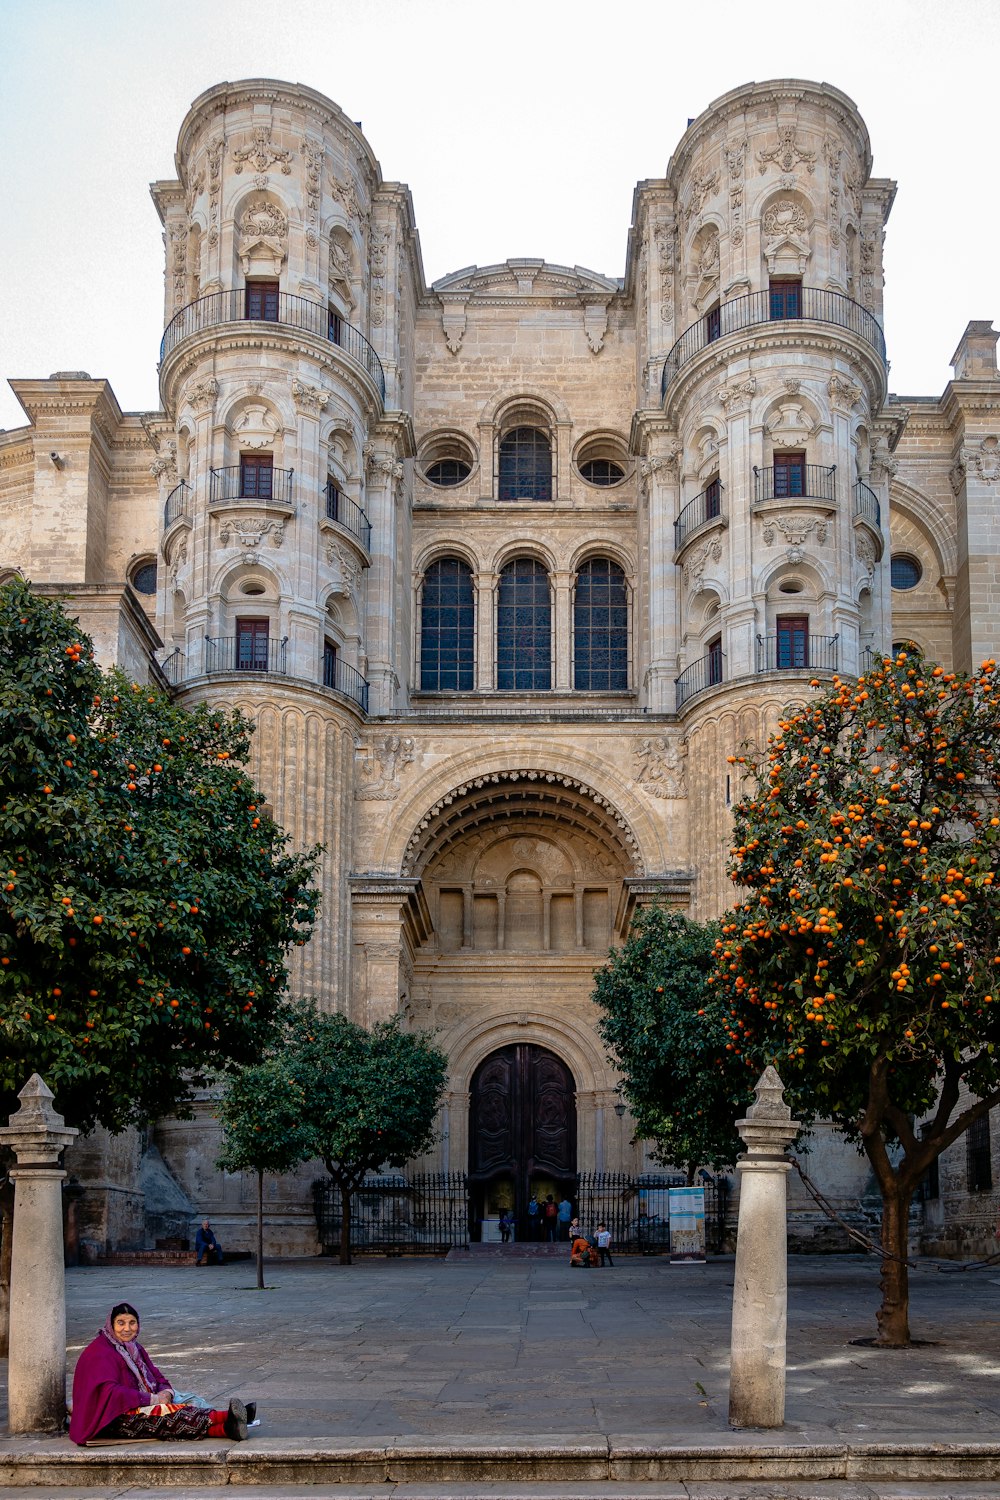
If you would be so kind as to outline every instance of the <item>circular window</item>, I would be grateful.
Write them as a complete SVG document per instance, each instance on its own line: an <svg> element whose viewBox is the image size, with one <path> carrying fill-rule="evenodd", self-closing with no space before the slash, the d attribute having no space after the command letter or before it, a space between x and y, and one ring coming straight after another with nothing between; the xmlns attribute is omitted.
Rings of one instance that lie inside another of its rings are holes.
<svg viewBox="0 0 1000 1500"><path fill-rule="evenodd" d="M617 485L625 478L625 470L621 465L613 460L604 458L586 460L578 466L582 477L589 483L597 486L606 487Z"/></svg>
<svg viewBox="0 0 1000 1500"><path fill-rule="evenodd" d="M894 590L909 590L915 588L920 582L922 575L922 570L918 561L913 557L906 555L893 555L891 559L891 585Z"/></svg>
<svg viewBox="0 0 1000 1500"><path fill-rule="evenodd" d="M242 585L241 589L241 593L246 596L259 596L264 595L266 591L263 585L257 582L249 582Z"/></svg>
<svg viewBox="0 0 1000 1500"><path fill-rule="evenodd" d="M779 591L784 594L789 595L794 595L802 592L802 585L796 580L786 580L779 585Z"/></svg>
<svg viewBox="0 0 1000 1500"><path fill-rule="evenodd" d="M149 596L155 595L157 584L157 566L155 562L141 564L133 571L130 581L135 591L141 594Z"/></svg>
<svg viewBox="0 0 1000 1500"><path fill-rule="evenodd" d="M462 484L469 476L471 472L471 465L461 459L456 458L440 459L429 465L425 471L425 476L429 483L442 487L450 487Z"/></svg>

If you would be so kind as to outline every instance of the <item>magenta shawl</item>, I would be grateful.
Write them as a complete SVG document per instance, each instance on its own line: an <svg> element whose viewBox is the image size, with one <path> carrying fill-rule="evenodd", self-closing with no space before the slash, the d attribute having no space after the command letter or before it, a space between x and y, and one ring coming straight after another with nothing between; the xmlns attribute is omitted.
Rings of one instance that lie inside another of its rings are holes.
<svg viewBox="0 0 1000 1500"><path fill-rule="evenodd" d="M168 1388L170 1383L155 1365L141 1344L136 1341L124 1346L109 1338L105 1326L80 1355L73 1378L73 1398L69 1434L72 1441L81 1446L117 1417L147 1403L149 1395Z"/></svg>

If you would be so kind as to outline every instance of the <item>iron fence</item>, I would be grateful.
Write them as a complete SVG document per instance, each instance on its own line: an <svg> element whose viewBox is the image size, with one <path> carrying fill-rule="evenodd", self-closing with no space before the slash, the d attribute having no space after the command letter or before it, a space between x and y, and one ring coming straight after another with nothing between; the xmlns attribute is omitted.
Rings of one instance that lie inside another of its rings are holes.
<svg viewBox="0 0 1000 1500"><path fill-rule="evenodd" d="M579 1174L576 1210L585 1233L591 1235L599 1223L604 1223L612 1235L612 1251L652 1255L669 1253L669 1188L687 1186L685 1175L641 1174L634 1176L622 1173L595 1172ZM705 1230L706 1250L718 1254L724 1247L728 1180L722 1176L699 1180L695 1185L703 1188L705 1197Z"/></svg>
<svg viewBox="0 0 1000 1500"><path fill-rule="evenodd" d="M674 523L675 539L675 551L680 548L689 534L711 520L720 517L722 512L723 487L717 480L684 506Z"/></svg>
<svg viewBox="0 0 1000 1500"><path fill-rule="evenodd" d="M804 632L756 637L756 673L802 670L819 670L835 672L839 669L839 633L832 636L815 635Z"/></svg>
<svg viewBox="0 0 1000 1500"><path fill-rule="evenodd" d="M420 1254L443 1255L454 1246L466 1246L469 1241L470 1205L467 1176L462 1173L428 1173L420 1174L394 1174L370 1177L353 1196L351 1211L351 1254ZM339 1253L342 1213L340 1190L331 1178L318 1179L313 1186L314 1205L318 1234L324 1256Z"/></svg>
<svg viewBox="0 0 1000 1500"><path fill-rule="evenodd" d="M164 509L164 529L168 528L177 520L183 516L189 516L190 512L192 493L191 487L182 479L170 492L166 499Z"/></svg>
<svg viewBox="0 0 1000 1500"><path fill-rule="evenodd" d="M676 707L678 711L687 700L711 686L718 685L725 681L725 668L726 656L720 651L710 651L709 653L688 666L675 681Z"/></svg>
<svg viewBox="0 0 1000 1500"><path fill-rule="evenodd" d="M836 502L835 478L836 466L823 466L808 464L800 464L783 467L754 468L754 505L776 499L810 498Z"/></svg>
<svg viewBox="0 0 1000 1500"><path fill-rule="evenodd" d="M326 517L341 526L354 535L366 550L370 550L371 524L364 510L340 490L337 485L330 481L325 486Z"/></svg>
<svg viewBox="0 0 1000 1500"><path fill-rule="evenodd" d="M248 321L274 323L313 335L337 345L365 370L376 385L384 402L385 396L385 380L383 367L377 353L366 338L325 304L315 302L297 295L282 293L267 307L255 307L245 286L209 294L183 307L167 325L161 342L160 357L161 363L178 344L188 337L224 324Z"/></svg>
<svg viewBox="0 0 1000 1500"><path fill-rule="evenodd" d="M723 304L685 330L672 347L665 361L661 382L661 397L665 397L668 386L685 363L712 343L733 333L742 332L756 326L792 320L830 324L851 333L871 346L884 364L886 355L884 335L878 322L871 312L845 295L819 288L802 287L797 301L790 304L787 298L777 298L771 289L750 294Z"/></svg>
<svg viewBox="0 0 1000 1500"><path fill-rule="evenodd" d="M877 496L873 490L861 480L856 480L854 487L854 514L869 522L875 530L881 531L880 512L880 504Z"/></svg>
<svg viewBox="0 0 1000 1500"><path fill-rule="evenodd" d="M212 505L245 501L251 501L266 504L275 503L287 506L292 504L293 469L273 468L253 469L240 464L220 468L211 468L209 501Z"/></svg>

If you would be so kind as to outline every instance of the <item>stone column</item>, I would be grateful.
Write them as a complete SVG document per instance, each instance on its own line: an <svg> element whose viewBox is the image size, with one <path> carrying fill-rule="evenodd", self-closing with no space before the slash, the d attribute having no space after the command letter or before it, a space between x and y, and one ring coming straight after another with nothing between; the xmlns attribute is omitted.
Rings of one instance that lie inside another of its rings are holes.
<svg viewBox="0 0 1000 1500"><path fill-rule="evenodd" d="M57 1163L64 1148L79 1134L75 1128L67 1127L52 1105L53 1095L38 1075L33 1074L18 1096L22 1106L0 1130L0 1140L14 1152L17 1164L9 1173L16 1186L12 1246L9 1372L9 1430L11 1434L62 1430L65 1421L66 1333L61 1184L67 1174Z"/></svg>
<svg viewBox="0 0 1000 1500"><path fill-rule="evenodd" d="M780 1428L784 1420L787 1295L787 1266L786 1177L791 1165L784 1152L800 1129L783 1100L783 1089L777 1072L769 1064L756 1085L756 1101L736 1126L748 1149L736 1167L741 1179L732 1322L729 1421L732 1427Z"/></svg>

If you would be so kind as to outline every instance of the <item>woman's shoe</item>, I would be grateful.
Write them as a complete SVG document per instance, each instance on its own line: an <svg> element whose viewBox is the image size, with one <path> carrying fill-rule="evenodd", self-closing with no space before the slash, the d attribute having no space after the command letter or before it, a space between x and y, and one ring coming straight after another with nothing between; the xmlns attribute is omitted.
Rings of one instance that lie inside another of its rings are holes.
<svg viewBox="0 0 1000 1500"><path fill-rule="evenodd" d="M247 1409L243 1402L236 1397L229 1401L228 1412L224 1424L225 1435L233 1441L239 1441L246 1440L248 1435L247 1424Z"/></svg>

